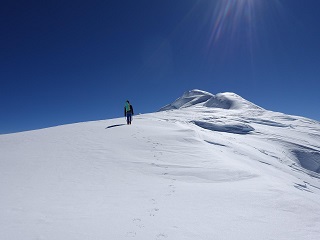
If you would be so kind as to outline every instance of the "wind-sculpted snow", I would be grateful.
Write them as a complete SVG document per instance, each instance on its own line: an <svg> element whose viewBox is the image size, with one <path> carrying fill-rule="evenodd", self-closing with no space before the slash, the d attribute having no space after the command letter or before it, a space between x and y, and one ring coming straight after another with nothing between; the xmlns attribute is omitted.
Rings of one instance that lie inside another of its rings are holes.
<svg viewBox="0 0 320 240"><path fill-rule="evenodd" d="M305 149L307 150L294 150L293 153L295 154L301 165L303 167L311 171L318 173L320 173L320 153L319 151L315 151L309 150Z"/></svg>
<svg viewBox="0 0 320 240"><path fill-rule="evenodd" d="M248 118L244 120L249 123L255 123L263 125L273 126L278 127L289 127L292 126L288 124L284 124L280 122L275 122L277 121L263 119L255 118Z"/></svg>
<svg viewBox="0 0 320 240"><path fill-rule="evenodd" d="M0 136L0 239L21 240L54 240L58 239L79 240L95 239L184 240L235 240L259 240L282 239L299 240L303 239L318 240L320 235L320 140L320 123L309 119L265 110L232 93L212 94L198 90L191 90L159 112L135 116L132 125L126 125L123 118L66 125L47 129Z"/></svg>
<svg viewBox="0 0 320 240"><path fill-rule="evenodd" d="M217 168L207 169L198 168L192 169L188 168L186 169L174 170L169 173L169 174L177 179L182 181L193 182L205 182L209 183L215 182L213 183L222 182L234 182L238 181L251 179L257 177L258 177L258 175L250 173L251 172L241 171L234 171L227 169L215 169Z"/></svg>
<svg viewBox="0 0 320 240"><path fill-rule="evenodd" d="M249 108L256 109L262 109L254 104L242 98L234 93L220 93L216 95L203 91L199 90L193 90L186 92L179 98L172 103L167 105L159 110L163 111L183 108L195 106L199 105L204 106L210 108L235 109Z"/></svg>
<svg viewBox="0 0 320 240"><path fill-rule="evenodd" d="M224 132L238 134L247 134L254 130L255 129L246 124L237 123L233 124L217 124L208 122L198 121L193 121L194 124L202 128L213 131Z"/></svg>
<svg viewBox="0 0 320 240"><path fill-rule="evenodd" d="M186 92L179 98L172 103L160 109L160 111L183 108L192 106L203 103L212 98L214 96L213 95L207 92L199 90L191 90L193 91Z"/></svg>
<svg viewBox="0 0 320 240"><path fill-rule="evenodd" d="M294 143L286 142L286 144L292 153L294 158L295 158L300 166L306 169L316 173L320 173L320 150L319 146L316 147L309 144L298 144Z"/></svg>

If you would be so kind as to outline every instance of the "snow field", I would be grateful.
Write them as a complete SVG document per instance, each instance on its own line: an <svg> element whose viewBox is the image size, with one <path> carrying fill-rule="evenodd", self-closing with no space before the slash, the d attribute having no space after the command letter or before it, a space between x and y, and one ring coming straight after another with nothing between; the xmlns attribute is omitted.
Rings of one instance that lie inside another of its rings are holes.
<svg viewBox="0 0 320 240"><path fill-rule="evenodd" d="M13 240L30 239L54 240L59 239L77 240L96 239L132 239L147 240L154 239L213 240L299 239L317 240L320 235L320 177L317 171L320 130L319 123L302 118L267 111L244 101L229 93L217 96L223 100L223 106L238 106L234 109L218 108L218 97L214 98L215 109L201 105L202 101L212 102L212 96L202 96L200 91L193 98L193 93L186 95L188 99L179 99L189 107L176 110L171 110L135 116L132 125L125 125L124 118L73 124L40 130L0 136L0 238Z"/></svg>

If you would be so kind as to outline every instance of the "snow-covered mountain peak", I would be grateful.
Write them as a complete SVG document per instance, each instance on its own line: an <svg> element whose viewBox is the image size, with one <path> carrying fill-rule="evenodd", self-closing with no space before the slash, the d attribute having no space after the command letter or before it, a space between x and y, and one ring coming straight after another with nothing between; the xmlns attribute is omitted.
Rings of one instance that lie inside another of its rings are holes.
<svg viewBox="0 0 320 240"><path fill-rule="evenodd" d="M251 108L256 109L262 109L262 108L248 101L236 94L231 92L219 93L215 95L205 91L195 89L186 92L172 103L167 105L160 109L160 111L164 111L169 110L185 108L195 106L202 106L210 108L233 109Z"/></svg>

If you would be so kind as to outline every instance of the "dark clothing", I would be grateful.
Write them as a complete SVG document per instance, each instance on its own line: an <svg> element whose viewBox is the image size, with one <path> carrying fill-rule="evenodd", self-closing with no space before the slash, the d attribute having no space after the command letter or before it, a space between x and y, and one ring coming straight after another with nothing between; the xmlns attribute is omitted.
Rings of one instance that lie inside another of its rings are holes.
<svg viewBox="0 0 320 240"><path fill-rule="evenodd" d="M126 118L127 116L127 124L131 124L132 118L132 114L131 113L127 113Z"/></svg>
<svg viewBox="0 0 320 240"><path fill-rule="evenodd" d="M131 124L132 119L132 115L134 115L133 108L131 104L129 104L125 106L124 109L124 114L127 118L127 124Z"/></svg>

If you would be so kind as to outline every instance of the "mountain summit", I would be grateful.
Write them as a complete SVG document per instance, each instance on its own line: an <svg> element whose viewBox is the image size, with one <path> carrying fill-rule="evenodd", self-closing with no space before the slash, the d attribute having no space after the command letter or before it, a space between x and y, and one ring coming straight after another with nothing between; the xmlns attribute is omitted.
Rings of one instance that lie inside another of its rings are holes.
<svg viewBox="0 0 320 240"><path fill-rule="evenodd" d="M186 92L172 103L165 106L158 111L163 111L175 109L179 109L188 107L197 106L204 106L210 108L235 109L247 108L258 109L263 109L244 99L238 95L234 93L229 92L221 93L214 95L205 91L194 89Z"/></svg>

